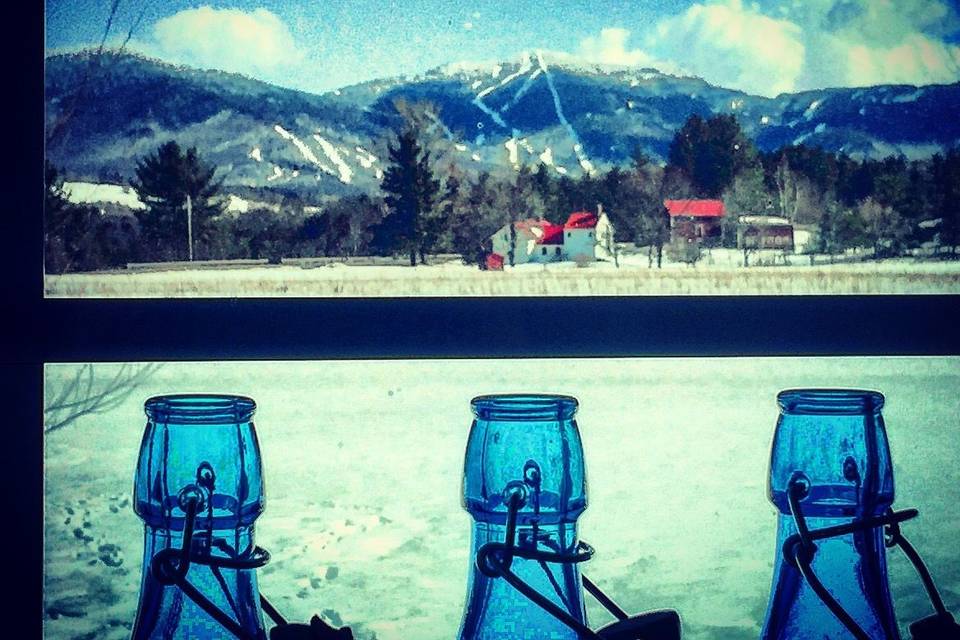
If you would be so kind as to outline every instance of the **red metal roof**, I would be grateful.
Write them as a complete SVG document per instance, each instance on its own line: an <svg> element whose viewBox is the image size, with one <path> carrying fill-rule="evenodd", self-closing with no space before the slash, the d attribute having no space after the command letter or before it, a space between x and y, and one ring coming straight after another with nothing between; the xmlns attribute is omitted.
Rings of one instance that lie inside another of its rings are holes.
<svg viewBox="0 0 960 640"><path fill-rule="evenodd" d="M668 211L670 216L716 217L722 217L725 213L724 205L722 200L709 200L687 199L685 200L665 200L664 204Z"/></svg>
<svg viewBox="0 0 960 640"><path fill-rule="evenodd" d="M592 213L584 211L571 213L563 228L593 228L597 225L598 219L596 215Z"/></svg>
<svg viewBox="0 0 960 640"><path fill-rule="evenodd" d="M502 270L504 266L504 258L502 255L495 253L491 253L486 256L486 265L489 270Z"/></svg>
<svg viewBox="0 0 960 640"><path fill-rule="evenodd" d="M563 232L564 230L564 226L559 224L555 225L547 223L543 227L543 236L537 240L537 244L546 245L558 245L563 244L564 238Z"/></svg>

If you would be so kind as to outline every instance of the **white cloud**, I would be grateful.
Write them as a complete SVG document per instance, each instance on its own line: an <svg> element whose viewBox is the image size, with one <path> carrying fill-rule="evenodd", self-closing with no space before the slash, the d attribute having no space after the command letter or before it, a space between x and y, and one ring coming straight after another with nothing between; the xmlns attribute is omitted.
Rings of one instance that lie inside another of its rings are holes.
<svg viewBox="0 0 960 640"><path fill-rule="evenodd" d="M215 9L209 6L181 11L157 22L153 31L153 40L146 45L157 57L174 62L260 76L269 76L303 60L304 54L297 46L286 24L275 14L264 8L247 11L236 9Z"/></svg>
<svg viewBox="0 0 960 640"><path fill-rule="evenodd" d="M960 80L960 47L933 40L919 33L914 33L905 37L899 44L889 47L876 47L839 40L835 46L839 53L844 53L843 85L854 86L895 83L920 85L939 83L952 83Z"/></svg>
<svg viewBox="0 0 960 640"><path fill-rule="evenodd" d="M896 3L886 0L830 0L821 3L820 10L826 18L818 21L816 16L804 15L805 22L812 24L807 30L809 55L802 83L809 86L862 86L893 83L915 84L950 83L960 80L960 47L945 42L941 36L959 28L956 12L943 3L926 0L900 0Z"/></svg>
<svg viewBox="0 0 960 640"><path fill-rule="evenodd" d="M651 57L640 49L627 50L626 45L630 32L622 28L602 28L599 37L588 37L580 42L580 55L589 60L606 64L629 65L637 65L646 64L651 61Z"/></svg>
<svg viewBox="0 0 960 640"><path fill-rule="evenodd" d="M639 48L627 49L627 42L630 36L630 31L619 27L603 28L597 37L591 36L581 40L576 57L591 62L610 65L653 67L665 72L680 75L686 73L683 69L673 62L656 58L647 52ZM561 60L565 59L567 55L557 52L550 52L554 56Z"/></svg>
<svg viewBox="0 0 960 640"><path fill-rule="evenodd" d="M630 31L613 26L581 41L577 56L594 62L636 66L651 66L670 73L695 74L714 84L768 96L795 91L832 86L864 86L895 83L916 85L960 82L960 47L945 40L945 35L960 30L957 11L937 0L807 0L793 5L781 15L773 8L737 0L701 0L681 13L659 20L645 37L642 48L629 48Z"/></svg>
<svg viewBox="0 0 960 640"><path fill-rule="evenodd" d="M752 93L771 96L796 89L796 83L804 66L805 50L800 26L790 20L771 18L761 13L753 6L745 8L740 0L730 0L724 3L691 5L683 14L660 20L650 41L650 49L656 54L679 62L683 67L713 83L736 88Z"/></svg>

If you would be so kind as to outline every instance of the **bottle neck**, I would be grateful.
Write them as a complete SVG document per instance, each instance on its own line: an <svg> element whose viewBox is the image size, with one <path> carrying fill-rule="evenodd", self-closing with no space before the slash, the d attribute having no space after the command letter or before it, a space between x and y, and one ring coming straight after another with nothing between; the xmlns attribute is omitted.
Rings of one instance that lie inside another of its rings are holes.
<svg viewBox="0 0 960 640"><path fill-rule="evenodd" d="M147 525L145 529L145 537L140 598L132 640L160 639L171 640L198 638L235 640L236 636L222 626L197 604L177 585L165 585L156 578L151 567L154 556L165 549L182 549L184 531ZM252 640L266 640L255 569L233 569L192 561L185 578L196 590L230 618L238 622ZM246 558L254 551L254 526L236 528L209 531L199 530L193 533L193 556L208 556L212 558Z"/></svg>
<svg viewBox="0 0 960 640"><path fill-rule="evenodd" d="M478 569L476 559L481 547L490 542L506 543L506 525L494 522L475 521L472 528L471 545L471 571L468 583L467 600L458 638L462 640L498 640L504 637L504 629L513 629L518 637L540 637L561 640L578 640L576 632L511 586L505 578L488 576ZM576 563L545 563L515 556L510 564L510 571L579 621L585 624L586 618L580 574ZM533 525L517 523L515 541L517 547L554 553L573 551L577 545L577 534L575 521Z"/></svg>
<svg viewBox="0 0 960 640"><path fill-rule="evenodd" d="M818 540L811 564L812 571L844 609L869 636L877 640L900 640L890 596L882 528L877 527L850 534ZM847 639L851 634L815 593L795 566L784 558L783 547L788 538L797 533L796 522L790 514L779 513L772 589L762 635L763 640L800 640ZM851 517L805 517L807 528L813 530L850 523Z"/></svg>

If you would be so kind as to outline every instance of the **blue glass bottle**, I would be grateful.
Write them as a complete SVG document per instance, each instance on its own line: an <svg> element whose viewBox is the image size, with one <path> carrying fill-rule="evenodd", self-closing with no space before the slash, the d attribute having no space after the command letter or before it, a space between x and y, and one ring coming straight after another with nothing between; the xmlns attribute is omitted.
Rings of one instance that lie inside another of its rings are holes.
<svg viewBox="0 0 960 640"><path fill-rule="evenodd" d="M471 404L474 416L466 450L463 481L463 505L473 519L467 598L458 640L577 640L577 633L512 587L504 578L488 576L477 568L478 551L488 542L506 542L508 506L513 498L518 501L515 546L550 552L572 552L578 545L576 521L587 505L582 445L574 416L578 404L574 397L554 395L493 395L474 398ZM580 574L575 563L546 563L514 557L510 570L577 620L586 623Z"/></svg>
<svg viewBox="0 0 960 640"><path fill-rule="evenodd" d="M151 566L155 555L164 549L182 549L188 499L197 499L197 509L191 553L198 561L191 563L185 579L220 610L234 620L251 640L264 640L265 634L255 570L227 568L201 562L206 557L246 561L255 553L254 522L265 507L260 453L252 418L256 406L251 398L226 395L170 395L150 398L145 404L147 422L135 475L134 510L146 523L140 600L132 637L136 640L154 639L175 640L232 639L236 637L195 603L178 585L164 584Z"/></svg>
<svg viewBox="0 0 960 640"><path fill-rule="evenodd" d="M763 640L850 639L852 634L811 588L794 564L784 558L783 544L798 531L788 497L792 486L798 491L798 505L809 530L847 524L865 518L883 515L893 502L894 489L891 459L881 411L885 397L872 390L801 389L782 391L777 398L780 410L772 448L768 490L770 499L779 511L772 590L762 634ZM900 640L889 591L882 526L816 541L811 568L819 580L864 633L874 640Z"/></svg>

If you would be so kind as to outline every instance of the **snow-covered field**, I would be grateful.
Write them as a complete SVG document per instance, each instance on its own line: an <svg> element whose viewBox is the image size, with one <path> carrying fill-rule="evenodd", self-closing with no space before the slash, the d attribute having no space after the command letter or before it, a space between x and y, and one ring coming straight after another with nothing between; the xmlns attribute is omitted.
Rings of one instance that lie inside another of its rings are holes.
<svg viewBox="0 0 960 640"><path fill-rule="evenodd" d="M51 640L128 639L137 604L142 554L142 524L130 506L134 468L144 423L142 400L159 393L210 391L249 394L260 405L255 418L264 462L267 510L257 523L257 540L274 558L258 575L261 589L288 619L305 621L313 612L354 627L358 640L448 640L456 634L465 597L470 519L459 503L463 455L470 421L469 400L480 393L534 391L577 395L589 484L589 507L580 522L580 535L598 550L583 570L629 612L672 606L680 611L688 640L744 640L758 637L770 586L776 515L765 494L768 454L777 413L774 394L791 386L874 387L887 395L885 415L895 468L897 507L917 507L921 516L902 527L926 560L949 608L960 614L960 464L960 358L716 359L483 360L166 363L119 406L105 414L85 417L45 437L45 637ZM923 590L907 560L896 550L889 554L893 597L902 628L930 611ZM45 374L48 398L74 376L78 365L49 365ZM592 626L600 626L610 618L588 598ZM108 380L116 365L95 365L95 380Z"/></svg>
<svg viewBox="0 0 960 640"><path fill-rule="evenodd" d="M82 298L227 297L293 296L302 297L482 296L593 295L722 295L960 293L960 261L923 262L905 258L873 262L826 263L822 256L813 267L806 256L793 256L790 266L739 266L740 254L733 250L715 250L694 267L666 261L663 269L648 269L646 255L625 255L618 270L611 262L596 262L582 268L573 263L527 264L499 271L482 271L454 260L425 266L359 266L337 263L311 268L289 265L236 268L155 270L139 272L122 271L45 276L45 294L50 297ZM751 256L752 265L759 256Z"/></svg>

